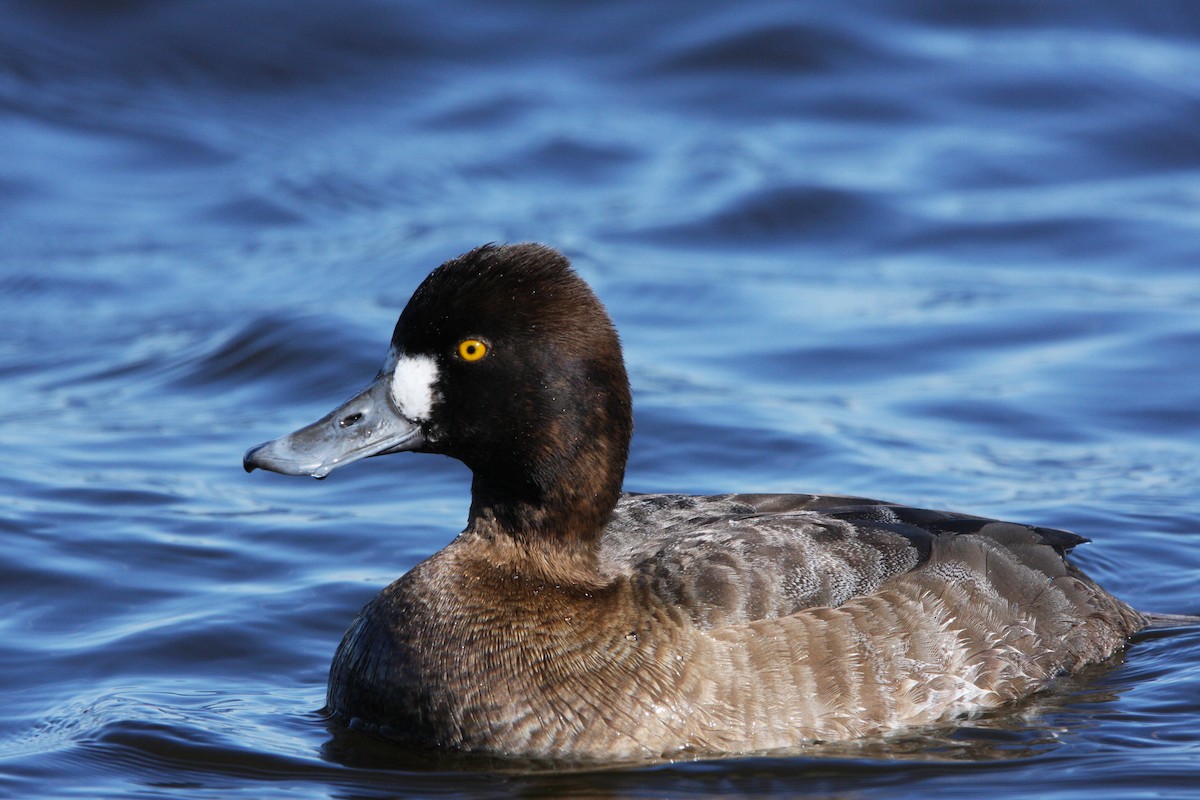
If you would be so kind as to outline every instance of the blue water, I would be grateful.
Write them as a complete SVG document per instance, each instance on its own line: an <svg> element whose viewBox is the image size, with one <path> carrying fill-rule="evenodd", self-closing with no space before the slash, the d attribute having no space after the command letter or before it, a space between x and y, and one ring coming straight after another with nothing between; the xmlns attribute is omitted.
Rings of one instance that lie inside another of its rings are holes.
<svg viewBox="0 0 1200 800"><path fill-rule="evenodd" d="M960 796L979 789L1014 797L1200 796L1200 631L1144 636L1122 656L1013 711L890 739L765 757L583 769L482 759L435 759L349 734L321 718L328 664L344 628L374 592L450 540L465 520L469 476L448 459L405 454L358 464L320 483L240 470L243 449L317 418L378 370L396 314L429 268L484 241L540 240L565 250L608 305L623 335L638 410L627 487L641 491L837 491L1074 529L1093 538L1076 560L1120 596L1147 610L1200 613L1200 6L1191 0L1065 2L491 2L0 2L0 698L0 796L83 797Z"/></svg>

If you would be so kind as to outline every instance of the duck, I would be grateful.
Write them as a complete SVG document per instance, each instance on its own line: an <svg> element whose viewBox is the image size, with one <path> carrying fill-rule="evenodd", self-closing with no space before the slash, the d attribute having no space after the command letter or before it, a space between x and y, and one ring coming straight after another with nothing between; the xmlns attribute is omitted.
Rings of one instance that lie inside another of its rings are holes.
<svg viewBox="0 0 1200 800"><path fill-rule="evenodd" d="M601 301L560 252L542 244L480 246L435 268L419 286L398 318L383 367L367 387L317 422L246 451L243 467L318 478L367 457L404 452L435 453L459 460L472 471L468 524L450 543L382 590L355 618L334 654L325 710L346 725L415 747L521 757L601 760L762 753L901 732L1016 703L1065 675L1113 656L1141 629L1184 619L1140 612L1103 589L1066 558L1086 538L1070 532L855 497L806 494L636 494L622 491L633 425L630 386L616 329Z"/></svg>

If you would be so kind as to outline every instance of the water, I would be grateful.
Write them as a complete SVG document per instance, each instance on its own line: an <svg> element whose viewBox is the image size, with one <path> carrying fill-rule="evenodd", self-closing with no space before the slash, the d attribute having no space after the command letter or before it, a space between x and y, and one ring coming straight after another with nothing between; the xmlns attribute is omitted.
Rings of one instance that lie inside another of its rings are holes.
<svg viewBox="0 0 1200 800"><path fill-rule="evenodd" d="M960 796L979 787L1023 797L1198 796L1200 767L1200 632L1146 636L1117 659L1014 711L896 738L766 757L588 768L412 754L348 734L320 718L328 662L346 625L378 589L448 541L466 518L467 472L451 460L410 455L371 460L320 483L240 471L241 451L324 413L375 374L398 310L429 268L483 241L542 240L565 250L609 306L623 334L638 408L628 487L644 491L833 491L1075 528L1095 539L1076 559L1120 596L1145 609L1200 614L1200 80L1200 9L1190 0L1131 3L518 3L4 2L0 12L0 397L0 795L16 797L759 796Z"/></svg>

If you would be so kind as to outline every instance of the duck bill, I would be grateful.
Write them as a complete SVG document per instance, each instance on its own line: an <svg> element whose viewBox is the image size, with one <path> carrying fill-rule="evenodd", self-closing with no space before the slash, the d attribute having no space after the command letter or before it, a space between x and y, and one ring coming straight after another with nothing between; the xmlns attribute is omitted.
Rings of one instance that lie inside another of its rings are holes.
<svg viewBox="0 0 1200 800"><path fill-rule="evenodd" d="M367 457L416 449L425 442L419 424L402 417L391 401L389 389L392 375L388 373L379 375L370 386L321 419L288 435L251 447L244 456L243 465L247 472L259 468L288 475L307 476L322 479L336 469Z"/></svg>

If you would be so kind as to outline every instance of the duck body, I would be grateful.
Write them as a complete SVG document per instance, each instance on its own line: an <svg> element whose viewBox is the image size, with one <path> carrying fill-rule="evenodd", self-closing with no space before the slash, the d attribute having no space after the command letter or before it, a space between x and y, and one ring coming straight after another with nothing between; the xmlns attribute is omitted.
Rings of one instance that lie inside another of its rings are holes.
<svg viewBox="0 0 1200 800"><path fill-rule="evenodd" d="M706 497L631 494L622 498L602 544L600 573L576 578L545 573L537 558L469 531L390 586L364 609L339 648L331 673L328 706L387 735L422 745L554 757L619 757L760 751L877 734L1002 705L1046 687L1055 676L1111 656L1147 620L1069 565L1060 553L1074 538L1061 532L845 498L796 495Z"/></svg>
<svg viewBox="0 0 1200 800"><path fill-rule="evenodd" d="M474 475L468 527L447 546L382 591L351 624L332 662L327 708L352 723L417 745L527 756L602 758L753 752L879 734L1010 703L1047 686L1057 676L1112 656L1138 630L1155 621L1107 593L1064 558L1083 538L1072 533L855 498L811 495L621 495L621 486L632 425L628 384L615 332L598 300L557 253L538 244L480 248L433 271L401 315L384 368L369 387L315 424L248 451L244 466L318 477L365 456L408 450L449 454L470 466Z"/></svg>

